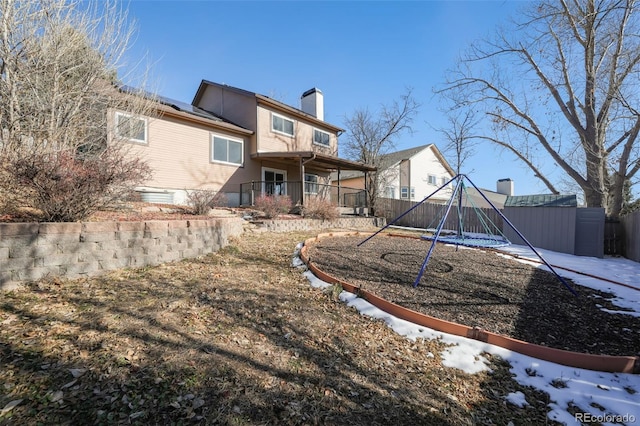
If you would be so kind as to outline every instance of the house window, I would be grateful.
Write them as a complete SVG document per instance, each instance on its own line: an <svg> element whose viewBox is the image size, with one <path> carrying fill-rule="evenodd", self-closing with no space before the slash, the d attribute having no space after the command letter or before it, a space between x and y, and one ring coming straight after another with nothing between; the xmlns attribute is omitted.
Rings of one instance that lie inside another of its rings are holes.
<svg viewBox="0 0 640 426"><path fill-rule="evenodd" d="M387 187L386 193L388 198L395 199L395 188L393 187Z"/></svg>
<svg viewBox="0 0 640 426"><path fill-rule="evenodd" d="M314 129L313 138L313 143L325 146L329 146L330 144L330 134L316 129Z"/></svg>
<svg viewBox="0 0 640 426"><path fill-rule="evenodd" d="M437 185L437 177L434 175L428 175L428 183L432 185Z"/></svg>
<svg viewBox="0 0 640 426"><path fill-rule="evenodd" d="M415 188L413 187L408 188L410 187L402 186L400 192L400 198L403 199L407 199L410 197L412 199L416 198L415 197Z"/></svg>
<svg viewBox="0 0 640 426"><path fill-rule="evenodd" d="M441 180L441 186L443 186L447 183L447 179L446 177L442 177Z"/></svg>
<svg viewBox="0 0 640 426"><path fill-rule="evenodd" d="M147 144L147 121L145 118L137 117L127 114L116 112L115 116L116 134L119 138L123 138L136 143Z"/></svg>
<svg viewBox="0 0 640 426"><path fill-rule="evenodd" d="M304 179L305 177L305 187L304 189L306 194L317 194L318 192L318 176L313 174L305 174Z"/></svg>
<svg viewBox="0 0 640 426"><path fill-rule="evenodd" d="M241 141L229 139L221 136L212 135L211 146L211 161L242 166L244 154L243 151L243 142Z"/></svg>
<svg viewBox="0 0 640 426"><path fill-rule="evenodd" d="M284 117L272 113L272 131L285 134L289 136L294 136L294 122Z"/></svg>

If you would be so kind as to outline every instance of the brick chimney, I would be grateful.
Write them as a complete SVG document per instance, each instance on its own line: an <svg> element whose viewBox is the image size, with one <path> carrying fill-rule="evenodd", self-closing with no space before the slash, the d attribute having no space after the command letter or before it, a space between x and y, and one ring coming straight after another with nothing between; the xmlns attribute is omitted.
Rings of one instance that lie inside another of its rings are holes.
<svg viewBox="0 0 640 426"><path fill-rule="evenodd" d="M306 113L312 115L320 120L324 120L324 108L323 95L321 91L317 88L313 88L303 93L301 99L301 110Z"/></svg>

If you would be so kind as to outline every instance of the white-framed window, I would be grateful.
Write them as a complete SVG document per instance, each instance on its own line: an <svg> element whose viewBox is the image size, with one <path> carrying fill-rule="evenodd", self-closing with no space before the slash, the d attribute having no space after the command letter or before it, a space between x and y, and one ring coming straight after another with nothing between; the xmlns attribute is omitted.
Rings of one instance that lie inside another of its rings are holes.
<svg viewBox="0 0 640 426"><path fill-rule="evenodd" d="M304 186L304 190L306 194L317 194L318 192L318 176L313 174L307 174L305 173L304 177L305 181Z"/></svg>
<svg viewBox="0 0 640 426"><path fill-rule="evenodd" d="M126 139L132 142L143 144L147 144L147 122L146 118L134 116L126 113L116 112L115 115L115 132L117 137Z"/></svg>
<svg viewBox="0 0 640 426"><path fill-rule="evenodd" d="M414 200L415 196L415 189L414 187L410 187L403 186L400 190L400 198L403 199L408 199L409 197Z"/></svg>
<svg viewBox="0 0 640 426"><path fill-rule="evenodd" d="M313 134L313 143L316 144L326 146L330 146L330 134L326 132L316 129L314 129Z"/></svg>
<svg viewBox="0 0 640 426"><path fill-rule="evenodd" d="M211 134L211 161L213 162L229 164L241 166L243 165L244 151L244 145L242 140L231 139L225 136Z"/></svg>
<svg viewBox="0 0 640 426"><path fill-rule="evenodd" d="M441 179L441 183L440 185L442 186L446 184L448 179L446 178L448 177L442 177Z"/></svg>
<svg viewBox="0 0 640 426"><path fill-rule="evenodd" d="M282 116L272 113L272 131L280 133L290 136L294 136L294 121L286 118Z"/></svg>
<svg viewBox="0 0 640 426"><path fill-rule="evenodd" d="M434 175L428 175L428 183L432 185L437 185L437 177Z"/></svg>
<svg viewBox="0 0 640 426"><path fill-rule="evenodd" d="M391 187L391 186L386 188L386 193L388 198L395 199L395 187Z"/></svg>

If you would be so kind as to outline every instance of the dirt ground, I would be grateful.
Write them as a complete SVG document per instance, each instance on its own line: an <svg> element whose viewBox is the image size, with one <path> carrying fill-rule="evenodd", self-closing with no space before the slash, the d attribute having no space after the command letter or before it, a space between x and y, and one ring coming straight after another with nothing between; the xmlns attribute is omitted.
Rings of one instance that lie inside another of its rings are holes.
<svg viewBox="0 0 640 426"><path fill-rule="evenodd" d="M627 315L605 313L601 308L624 310L613 305L610 294L569 283L579 295L575 297L553 274L491 252L438 244L417 287L413 285L430 245L430 241L380 235L357 247L365 238L360 236L326 238L312 244L309 250L310 257L321 269L336 277L363 288L399 305L436 317L550 347L586 353L614 355L640 355L640 318Z"/></svg>

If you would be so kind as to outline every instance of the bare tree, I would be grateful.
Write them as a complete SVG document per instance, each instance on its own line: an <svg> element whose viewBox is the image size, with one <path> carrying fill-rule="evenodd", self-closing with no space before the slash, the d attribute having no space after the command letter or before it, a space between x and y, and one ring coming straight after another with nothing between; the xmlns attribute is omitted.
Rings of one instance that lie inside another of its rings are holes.
<svg viewBox="0 0 640 426"><path fill-rule="evenodd" d="M553 193L557 191L544 164L554 164L581 188L588 206L605 208L609 215L618 216L622 208L625 181L631 181L640 168L640 153L637 141L640 128L640 88L637 77L640 70L640 24L636 2L632 0L547 0L534 3L522 15L523 21L510 30L499 32L495 40L473 46L467 56L462 59L457 70L449 75L445 90L465 92L465 102L472 108L482 108L492 123L493 132L482 137L504 148L522 160Z"/></svg>
<svg viewBox="0 0 640 426"><path fill-rule="evenodd" d="M476 116L476 112L472 109L454 109L446 110L447 122L447 126L435 130L443 135L447 143L442 151L449 156L455 159L454 167L457 174L463 173L463 168L466 161L475 154L475 147L478 142L477 136L473 133L479 121Z"/></svg>
<svg viewBox="0 0 640 426"><path fill-rule="evenodd" d="M13 202L40 209L45 220L60 221L81 219L95 210L121 197L134 185L149 176L149 168L133 154L125 131L115 129L114 111L126 112L128 117L151 116L153 109L153 96L121 90L116 76L134 30L126 15L117 3L109 1L51 0L0 0L0 161L2 177L0 192L13 195Z"/></svg>
<svg viewBox="0 0 640 426"><path fill-rule="evenodd" d="M412 132L411 124L421 105L413 98L412 89L406 89L405 93L389 105L382 105L379 112L373 113L367 108L358 109L350 116L345 119L346 134L346 142L342 145L344 156L381 169L382 156L394 150L397 138L405 131ZM379 195L379 191L384 189L385 183L391 177L383 169L376 172L368 173L366 182L369 205L375 210L376 199Z"/></svg>

